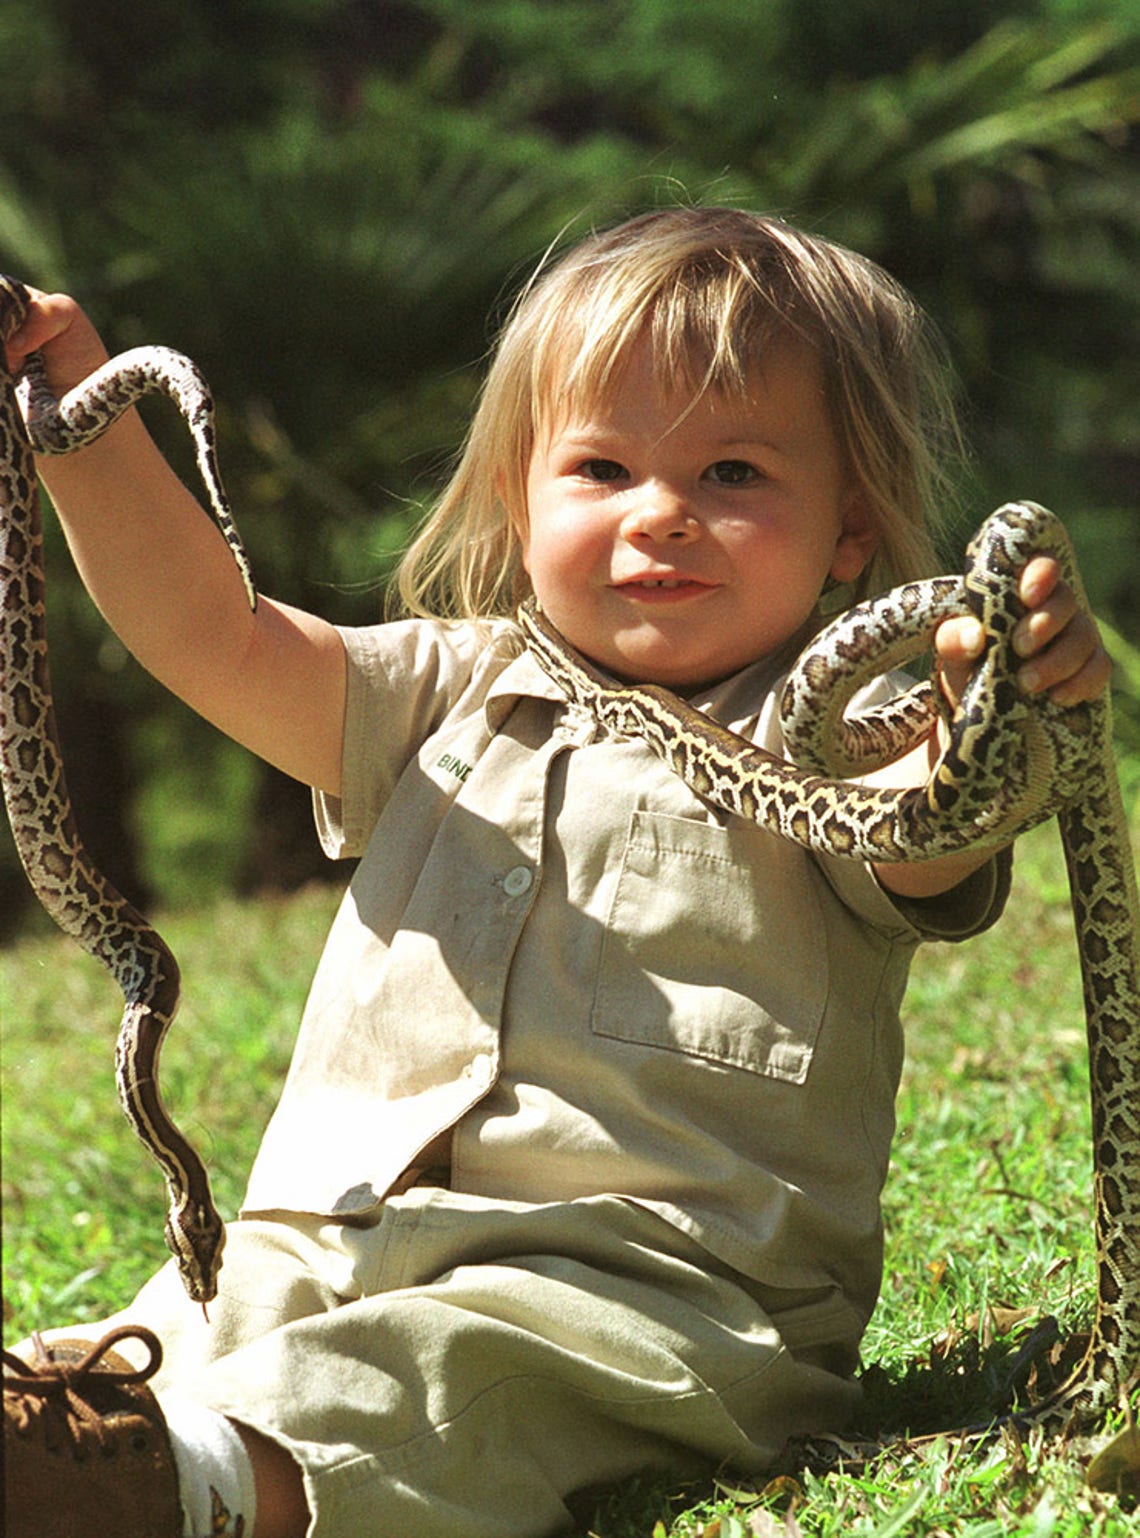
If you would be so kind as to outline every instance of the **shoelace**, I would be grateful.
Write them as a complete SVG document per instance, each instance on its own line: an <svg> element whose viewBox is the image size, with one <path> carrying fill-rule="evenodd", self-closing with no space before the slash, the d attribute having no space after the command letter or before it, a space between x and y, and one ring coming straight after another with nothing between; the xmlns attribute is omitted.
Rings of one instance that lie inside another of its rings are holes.
<svg viewBox="0 0 1140 1538"><path fill-rule="evenodd" d="M157 1336L144 1327L124 1325L108 1333L76 1361L53 1360L38 1332L31 1336L35 1357L30 1364L6 1350L2 1352L4 1375L3 1386L17 1434L33 1436L38 1425L50 1450L59 1450L70 1443L77 1458L85 1458L93 1449L106 1454L113 1450L114 1437L103 1414L90 1402L94 1394L102 1398L108 1388L126 1388L144 1383L156 1373L162 1361L162 1348ZM142 1369L105 1363L101 1370L96 1370L113 1347L129 1337L143 1342L150 1358Z"/></svg>

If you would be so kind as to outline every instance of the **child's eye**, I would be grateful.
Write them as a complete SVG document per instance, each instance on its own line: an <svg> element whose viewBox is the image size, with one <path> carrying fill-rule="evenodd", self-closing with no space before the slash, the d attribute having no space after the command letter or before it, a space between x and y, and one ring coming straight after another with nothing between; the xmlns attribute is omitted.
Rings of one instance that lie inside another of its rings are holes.
<svg viewBox="0 0 1140 1538"><path fill-rule="evenodd" d="M705 473L707 478L721 485L734 486L750 484L759 478L759 473L755 467L746 461L730 459L714 462Z"/></svg>
<svg viewBox="0 0 1140 1538"><path fill-rule="evenodd" d="M611 460L598 458L585 461L580 467L580 472L588 479L601 483L610 483L620 479L626 474L625 469L620 463Z"/></svg>

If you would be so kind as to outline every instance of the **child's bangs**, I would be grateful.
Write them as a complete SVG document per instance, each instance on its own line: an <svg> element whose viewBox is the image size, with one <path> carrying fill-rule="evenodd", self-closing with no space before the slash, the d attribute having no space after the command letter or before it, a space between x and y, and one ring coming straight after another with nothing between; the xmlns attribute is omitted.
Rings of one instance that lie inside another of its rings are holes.
<svg viewBox="0 0 1140 1538"><path fill-rule="evenodd" d="M790 318L762 289L748 270L722 258L713 267L684 270L658 296L648 323L654 358L663 383L684 388L695 398L710 390L730 396L746 396L764 354L776 335L789 328Z"/></svg>
<svg viewBox="0 0 1140 1538"><path fill-rule="evenodd" d="M548 432L556 421L588 417L614 388L635 345L648 335L660 384L698 398L709 389L731 395L745 395L766 345L790 323L748 272L718 260L715 265L686 263L656 276L653 284L622 282L623 272L594 269L589 275L596 280L583 293L580 286L562 296L562 302L552 309L533 353L531 392L537 434Z"/></svg>

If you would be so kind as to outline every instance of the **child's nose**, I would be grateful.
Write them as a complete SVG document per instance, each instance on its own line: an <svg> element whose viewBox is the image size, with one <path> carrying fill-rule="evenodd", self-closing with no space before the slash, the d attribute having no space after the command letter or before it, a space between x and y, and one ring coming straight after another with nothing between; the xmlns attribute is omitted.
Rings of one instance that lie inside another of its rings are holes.
<svg viewBox="0 0 1140 1538"><path fill-rule="evenodd" d="M693 540L699 531L698 524L685 497L675 489L655 483L647 486L624 518L622 532L626 539L648 538L660 541Z"/></svg>

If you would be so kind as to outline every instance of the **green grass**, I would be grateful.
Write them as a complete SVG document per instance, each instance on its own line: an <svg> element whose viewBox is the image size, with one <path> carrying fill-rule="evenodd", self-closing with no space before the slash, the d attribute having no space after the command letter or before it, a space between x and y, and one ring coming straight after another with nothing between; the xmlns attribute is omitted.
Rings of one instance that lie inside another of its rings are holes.
<svg viewBox="0 0 1140 1538"><path fill-rule="evenodd" d="M962 947L926 947L917 961L906 1005L909 1051L885 1210L888 1242L882 1297L865 1342L869 1418L879 1427L918 1431L962 1423L994 1409L1019 1337L993 1333L1002 1308L1029 1310L1021 1331L1047 1313L1057 1317L1063 1339L1087 1327L1094 1297L1086 1066L1080 993L1064 875L1055 833L1043 828L1022 841L1011 908L995 931ZM102 1316L121 1304L162 1260L163 1184L116 1112L111 1062L118 996L98 966L54 934L44 932L0 952L0 1018L3 1022L5 1273L5 1338L12 1341L34 1326ZM1032 1437L979 1448L949 1441L889 1452L859 1475L788 1475L754 1491L712 1483L686 1489L647 1482L613 1493L589 1526L601 1538L741 1538L926 1535L932 1538L1117 1538L1140 1532L1135 1502L1086 1489L1082 1471L1089 1447ZM287 900L220 904L198 914L171 916L162 926L184 969L184 1004L163 1058L164 1091L182 1125L207 1155L222 1210L231 1215L287 1065L301 1005L337 895L316 887Z"/></svg>
<svg viewBox="0 0 1140 1538"><path fill-rule="evenodd" d="M117 1109L112 1057L122 998L103 969L50 927L14 947L0 948L0 1017L2 1032L5 1338L51 1321L99 1318L129 1297L166 1257L162 1229L166 1190L157 1168L143 1153ZM290 899L218 903L204 911L163 918L161 931L177 955L183 974L183 1002L163 1050L161 1069L166 1104L208 1162L219 1207L228 1218L237 1210L250 1164L284 1077L308 985L340 894L318 885Z"/></svg>

